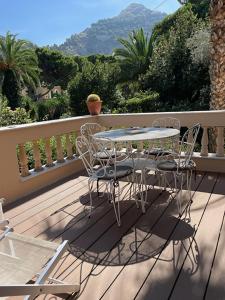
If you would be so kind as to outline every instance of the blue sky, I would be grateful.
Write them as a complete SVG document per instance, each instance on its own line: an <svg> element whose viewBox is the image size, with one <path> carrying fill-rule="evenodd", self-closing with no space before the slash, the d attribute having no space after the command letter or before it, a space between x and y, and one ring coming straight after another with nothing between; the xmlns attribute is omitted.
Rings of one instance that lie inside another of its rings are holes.
<svg viewBox="0 0 225 300"><path fill-rule="evenodd" d="M179 6L178 1L176 0L102 0L20 0L0 0L1 13L0 22L0 35L4 35L8 31L19 34L19 37L27 39L35 43L40 46L57 43L56 44L64 42L71 34L80 32L93 23L100 19L112 17L118 14L131 3L139 3L144 4L147 8L154 9L168 13L174 12Z"/></svg>

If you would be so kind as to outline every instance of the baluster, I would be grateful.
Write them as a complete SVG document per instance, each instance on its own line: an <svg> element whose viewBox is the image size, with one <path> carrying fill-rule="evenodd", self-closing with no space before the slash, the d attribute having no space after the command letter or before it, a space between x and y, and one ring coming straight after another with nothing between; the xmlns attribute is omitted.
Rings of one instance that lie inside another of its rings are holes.
<svg viewBox="0 0 225 300"><path fill-rule="evenodd" d="M65 162L65 158L64 160L62 145L61 136L57 135L59 136L56 136L56 143L57 161L58 163L62 163Z"/></svg>
<svg viewBox="0 0 225 300"><path fill-rule="evenodd" d="M75 152L76 156L79 156L79 154L76 148L76 139L80 134L80 132L79 131L75 131L75 138L76 136L75 141Z"/></svg>
<svg viewBox="0 0 225 300"><path fill-rule="evenodd" d="M138 152L142 152L144 149L144 145L143 141L139 141L141 142L138 142L137 148Z"/></svg>
<svg viewBox="0 0 225 300"><path fill-rule="evenodd" d="M67 154L67 158L68 160L72 160L74 158L73 154L72 145L70 138L70 133L67 133L66 136L66 144Z"/></svg>
<svg viewBox="0 0 225 300"><path fill-rule="evenodd" d="M188 133L187 143L188 141L188 143L192 143L193 141L193 133L191 129Z"/></svg>
<svg viewBox="0 0 225 300"><path fill-rule="evenodd" d="M21 172L21 176L24 177L29 176L30 174L28 167L28 161L26 153L24 146L24 144L20 144L18 145L19 147L19 163Z"/></svg>
<svg viewBox="0 0 225 300"><path fill-rule="evenodd" d="M217 130L216 147L216 156L219 157L224 157L224 128L222 127L218 127Z"/></svg>
<svg viewBox="0 0 225 300"><path fill-rule="evenodd" d="M132 142L129 141L127 144L127 149L128 153L132 153L133 147L132 146Z"/></svg>
<svg viewBox="0 0 225 300"><path fill-rule="evenodd" d="M203 127L203 133L201 143L201 154L199 155L204 156L208 156L208 127Z"/></svg>
<svg viewBox="0 0 225 300"><path fill-rule="evenodd" d="M33 149L34 163L35 163L34 170L36 171L41 171L43 168L41 161L40 151L38 141L33 141Z"/></svg>
<svg viewBox="0 0 225 300"><path fill-rule="evenodd" d="M52 151L50 143L50 138L45 138L45 144L46 160L46 167L50 167L54 166L54 164L52 158Z"/></svg>

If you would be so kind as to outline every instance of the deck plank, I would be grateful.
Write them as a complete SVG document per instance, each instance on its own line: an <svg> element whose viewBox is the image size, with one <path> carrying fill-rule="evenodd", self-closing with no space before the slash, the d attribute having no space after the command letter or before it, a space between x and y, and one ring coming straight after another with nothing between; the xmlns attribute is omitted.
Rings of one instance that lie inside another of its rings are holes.
<svg viewBox="0 0 225 300"><path fill-rule="evenodd" d="M218 247L215 252L215 259L213 262L211 272L209 275L209 280L207 288L205 292L205 298L206 300L215 299L225 299L225 288L224 284L225 272L225 258L224 254L225 238L225 234L224 236L225 230L225 213L221 224L221 229L218 243Z"/></svg>
<svg viewBox="0 0 225 300"><path fill-rule="evenodd" d="M155 299L203 299L205 291L207 300L215 299L224 299L224 286L221 281L225 274L224 247L225 242L224 233L225 226L222 222L225 208L225 194L224 189L225 175L219 175L217 180L215 172L206 174L197 174L197 181L192 183L192 190L195 191L191 214L192 218L191 225L197 224L197 231L195 237L198 246L200 266L188 275L188 271L193 268L190 258L186 256L184 246L188 249L191 240L185 239L184 244L177 242L176 237L180 237L192 230L186 222L179 221L177 217L171 217L176 211L175 202L168 202L166 194L159 195L159 191L150 191L150 206L144 216L136 206L134 201L123 201L121 206L122 226L118 228L112 206L108 203L107 198L94 197L94 207L92 217L88 218L88 202L87 177L82 174L78 178L72 177L60 183L7 211L6 215L15 227L15 232L22 232L28 235L59 242L64 239L69 239L71 248L62 258L53 273L56 277L69 283L81 283L81 292L78 299L87 300L103 299L108 300ZM51 295L38 297L38 299L52 299ZM198 298L192 293L197 291ZM193 247L194 255L198 251ZM168 236L171 243L167 243ZM83 210L86 204L87 210Z"/></svg>
<svg viewBox="0 0 225 300"><path fill-rule="evenodd" d="M170 299L178 299L179 296L183 295L182 298L186 300L187 299L203 299L210 271L217 240L225 208L225 195L217 194L221 189L221 187L225 185L225 177L219 177L213 190L213 193L210 198L206 210L202 212L202 220L200 220L195 237L196 244L199 250L198 267L196 271L189 275L188 264L188 258L186 258L183 266L182 271L179 275L173 291L172 291Z"/></svg>
<svg viewBox="0 0 225 300"><path fill-rule="evenodd" d="M171 260L171 248L168 252L166 251L167 247L163 252L161 251L143 264L129 265L129 264L121 269L117 276L108 288L107 292L103 295L103 299L116 299L114 298L123 299L133 299L137 293L144 281L148 275L149 271L153 268L153 274L155 274L154 266L156 262L157 255L162 257L163 260ZM150 242L154 243L155 239L163 238L162 248L167 245L167 240L178 220L177 218L172 218L169 211L168 214L158 222L157 226L153 230L149 227L150 235ZM123 284L126 280L129 281L129 289L122 289ZM163 276L159 271L159 279ZM163 261L162 264L168 264L168 262ZM168 224L167 228L165 231L165 224ZM120 293L117 291L121 291ZM149 299L148 297L145 299Z"/></svg>
<svg viewBox="0 0 225 300"><path fill-rule="evenodd" d="M130 233L121 240L119 244L123 243L126 239L131 241L127 243L131 245L135 239L134 235L136 234L138 239L138 244L141 244L142 241L145 240L143 244L139 247L139 251L134 256L134 251L129 251L129 255L124 262L124 264L131 264L134 269L136 268L137 264L133 264L133 260L137 257L137 263L141 265L143 270L143 266L142 259L138 256L143 256L142 251L146 251L144 261L145 261L144 265L146 265L146 260L150 258L153 254L148 251L152 250L151 243L152 242L156 244L160 243L160 247L164 243L164 239L157 238L153 233L151 237L145 238L149 234L140 229L144 227L149 230L152 227L156 225L155 220L160 214L162 209L164 208L162 204L164 204L161 196L159 201L154 204L155 208L150 208L147 212L135 225L134 230L132 227ZM105 268L101 266L96 267L94 271L84 280L88 282L87 284L88 288L86 290L88 294L88 291L92 291L95 286L99 286L98 291L95 291L95 298L97 299L102 296L114 277L116 278L118 273L123 269L123 266L114 266L113 268L108 266ZM83 299L90 297L84 292L80 298ZM176 206L173 202L169 209L176 210ZM130 282L130 272L126 279ZM97 281L97 280L102 278L100 286ZM111 293L107 293L107 298L110 297ZM97 273L102 273L96 278L95 274L99 274ZM132 287L132 284L129 288L129 292ZM118 295L114 295L112 298L115 296L117 299ZM123 298L126 299L125 295L122 295ZM161 208L158 211L157 207L161 207ZM109 280L105 280L105 278L109 278ZM126 295L129 294L127 291Z"/></svg>

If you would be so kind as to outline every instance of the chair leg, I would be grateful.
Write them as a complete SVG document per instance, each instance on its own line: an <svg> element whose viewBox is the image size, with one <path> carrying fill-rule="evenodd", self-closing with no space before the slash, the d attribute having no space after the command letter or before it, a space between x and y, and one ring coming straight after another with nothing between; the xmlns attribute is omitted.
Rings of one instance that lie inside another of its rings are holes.
<svg viewBox="0 0 225 300"><path fill-rule="evenodd" d="M120 227L121 226L120 211L120 187L118 182L113 181L112 180L111 185L112 201L115 214L118 226ZM116 187L118 188L117 201L116 200Z"/></svg>
<svg viewBox="0 0 225 300"><path fill-rule="evenodd" d="M171 172L173 173L174 181L175 197L174 197L176 200L177 208L179 217L181 214L181 207L180 196L181 198L182 200L182 193L183 177L181 173L181 186L179 190L178 191L177 183L178 185L177 178L178 174L175 172Z"/></svg>
<svg viewBox="0 0 225 300"><path fill-rule="evenodd" d="M90 201L90 206L89 219L90 217L92 212L93 204L92 193L93 185L93 181L88 180L89 193Z"/></svg>
<svg viewBox="0 0 225 300"><path fill-rule="evenodd" d="M187 172L187 185L188 195L188 199L187 210L186 215L188 215L188 220L190 223L191 219L191 205L193 201L192 200L191 186L192 180L192 169L189 174L189 172Z"/></svg>
<svg viewBox="0 0 225 300"><path fill-rule="evenodd" d="M98 198L100 194L99 191L99 179L97 179L97 192Z"/></svg>

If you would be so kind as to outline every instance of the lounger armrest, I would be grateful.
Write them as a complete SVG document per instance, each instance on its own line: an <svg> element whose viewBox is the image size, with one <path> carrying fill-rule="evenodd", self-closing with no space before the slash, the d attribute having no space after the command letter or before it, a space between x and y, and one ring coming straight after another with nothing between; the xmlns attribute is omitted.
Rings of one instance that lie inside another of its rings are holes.
<svg viewBox="0 0 225 300"><path fill-rule="evenodd" d="M0 220L0 229L4 229L5 227L9 225L9 221L7 220Z"/></svg>
<svg viewBox="0 0 225 300"><path fill-rule="evenodd" d="M29 298L27 299L33 299L39 295L44 294L54 294L75 293L79 291L80 287L79 285L71 284L29 284L25 285L5 285L0 286L0 295L3 297L12 296L16 296L31 295L27 297Z"/></svg>

